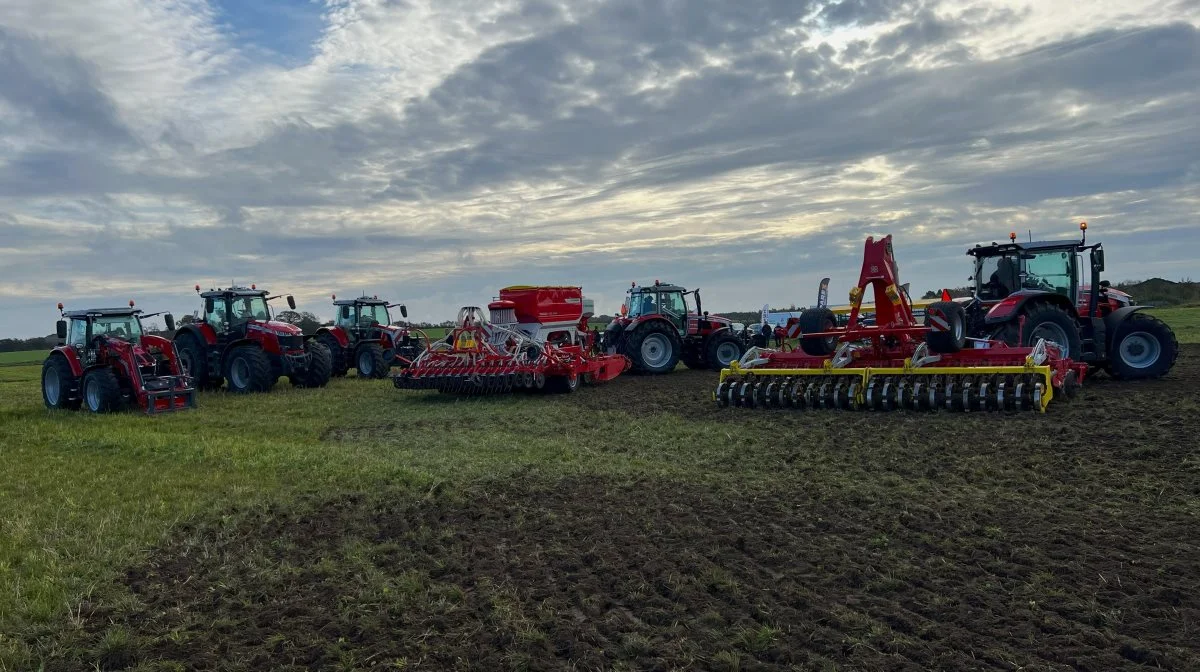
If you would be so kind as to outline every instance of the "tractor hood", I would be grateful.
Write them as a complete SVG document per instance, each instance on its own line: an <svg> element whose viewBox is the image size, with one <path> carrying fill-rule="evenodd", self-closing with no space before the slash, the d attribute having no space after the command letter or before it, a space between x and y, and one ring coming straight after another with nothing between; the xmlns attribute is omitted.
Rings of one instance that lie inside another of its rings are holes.
<svg viewBox="0 0 1200 672"><path fill-rule="evenodd" d="M302 335L302 330L298 327L289 323L278 321L251 321L247 324L249 329L263 331L283 336Z"/></svg>

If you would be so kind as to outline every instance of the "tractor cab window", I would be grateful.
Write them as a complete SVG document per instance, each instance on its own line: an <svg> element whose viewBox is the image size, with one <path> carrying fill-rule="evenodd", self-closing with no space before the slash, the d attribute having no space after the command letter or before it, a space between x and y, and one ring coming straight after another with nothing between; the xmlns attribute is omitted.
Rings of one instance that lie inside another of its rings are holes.
<svg viewBox="0 0 1200 672"><path fill-rule="evenodd" d="M683 295L679 292L663 292L658 295L659 299L659 312L678 327L682 328L687 310Z"/></svg>
<svg viewBox="0 0 1200 672"><path fill-rule="evenodd" d="M121 316L99 317L94 320L92 326L92 336L106 336L134 342L142 335L141 325L137 317L131 316Z"/></svg>
<svg viewBox="0 0 1200 672"><path fill-rule="evenodd" d="M86 345L86 335L87 325L86 320L80 319L71 319L67 339L67 344L72 346L81 348Z"/></svg>
<svg viewBox="0 0 1200 672"><path fill-rule="evenodd" d="M1022 286L1027 289L1055 292L1067 296L1072 296L1074 285L1074 255L1068 250L1050 250L1025 254L1025 273Z"/></svg>
<svg viewBox="0 0 1200 672"><path fill-rule="evenodd" d="M377 324L381 324L386 325L390 324L390 320L387 309L385 305L361 305L359 309L359 326L371 326Z"/></svg>
<svg viewBox="0 0 1200 672"><path fill-rule="evenodd" d="M265 299L261 296L247 296L243 297L236 297L231 301L232 307L232 322L236 323L248 320L265 321L269 320L270 316Z"/></svg>
<svg viewBox="0 0 1200 672"><path fill-rule="evenodd" d="M226 301L222 298L214 298L213 305L213 310L206 314L206 320L208 324L218 331L222 330L227 322Z"/></svg>
<svg viewBox="0 0 1200 672"><path fill-rule="evenodd" d="M353 306L349 305L342 305L337 307L336 314L335 324L340 327L347 328L351 328L355 326L355 310Z"/></svg>
<svg viewBox="0 0 1200 672"><path fill-rule="evenodd" d="M1014 253L981 258L977 260L977 268L976 277L977 283L976 292L982 300L999 300L1020 289L1021 285L1020 276L1020 258Z"/></svg>
<svg viewBox="0 0 1200 672"><path fill-rule="evenodd" d="M653 314L658 312L657 305L654 294L650 292L643 292L639 293L630 293L627 304L628 308L627 317L634 318L644 315Z"/></svg>

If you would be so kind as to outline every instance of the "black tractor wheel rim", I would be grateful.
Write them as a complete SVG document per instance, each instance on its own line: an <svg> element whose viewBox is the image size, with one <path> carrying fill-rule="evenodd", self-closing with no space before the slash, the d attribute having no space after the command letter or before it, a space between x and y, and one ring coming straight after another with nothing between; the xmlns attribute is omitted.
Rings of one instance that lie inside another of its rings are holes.
<svg viewBox="0 0 1200 672"><path fill-rule="evenodd" d="M716 357L717 361L722 367L726 367L731 363L739 358L740 348L734 343L726 342L719 345L716 351Z"/></svg>
<svg viewBox="0 0 1200 672"><path fill-rule="evenodd" d="M1122 362L1127 366L1138 369L1148 368L1158 361L1161 354L1161 346L1157 338L1147 332L1134 332L1125 336L1122 340L1119 347L1119 355Z"/></svg>
<svg viewBox="0 0 1200 672"><path fill-rule="evenodd" d="M48 402L52 405L58 404L61 393L61 381L57 370L51 369L47 371L44 381L44 391Z"/></svg>

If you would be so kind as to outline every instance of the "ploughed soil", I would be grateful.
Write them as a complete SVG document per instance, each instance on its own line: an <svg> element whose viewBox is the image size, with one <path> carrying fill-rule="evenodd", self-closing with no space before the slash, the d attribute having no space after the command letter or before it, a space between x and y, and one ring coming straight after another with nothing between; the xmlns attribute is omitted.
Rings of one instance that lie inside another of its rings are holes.
<svg viewBox="0 0 1200 672"><path fill-rule="evenodd" d="M127 569L123 580L136 599L118 605L84 604L81 640L66 657L49 660L49 669L78 669L96 662L104 669L304 670L309 669L528 670L818 670L1043 670L1200 669L1200 419L1200 347L1187 345L1171 378L1126 384L1096 377L1081 397L1046 414L892 414L716 409L710 400L715 375L692 372L617 381L553 401L638 416L665 413L722 422L747 440L744 465L713 462L713 473L692 478L606 475L557 478L533 472L391 497L376 493L302 500L181 529L143 565Z"/></svg>

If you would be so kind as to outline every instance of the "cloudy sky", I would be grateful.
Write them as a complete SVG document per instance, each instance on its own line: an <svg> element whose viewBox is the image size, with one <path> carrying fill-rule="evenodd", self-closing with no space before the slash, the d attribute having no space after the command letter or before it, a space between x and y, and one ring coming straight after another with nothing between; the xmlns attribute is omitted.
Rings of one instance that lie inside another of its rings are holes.
<svg viewBox="0 0 1200 672"><path fill-rule="evenodd" d="M613 311L629 281L661 279L701 288L712 310L812 302L819 279L829 274L836 301L856 278L862 240L869 234L894 233L903 278L917 290L962 283L970 271L965 247L1033 229L1035 237L1071 236L1081 218L1106 245L1111 279L1200 277L1200 0L743 0L0 0L0 337L50 333L59 299L77 307L138 299L140 307L187 313L198 307L192 284L253 283L294 294L303 309L331 316L328 294L364 290L406 302L414 319L448 319L463 304L484 304L503 284L581 283L603 312Z"/></svg>

